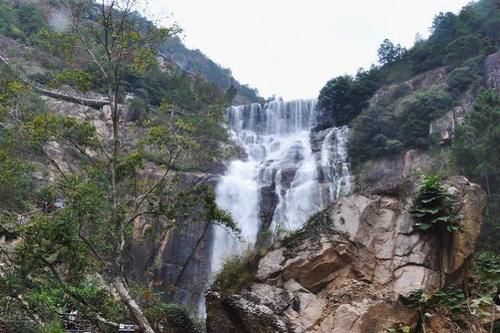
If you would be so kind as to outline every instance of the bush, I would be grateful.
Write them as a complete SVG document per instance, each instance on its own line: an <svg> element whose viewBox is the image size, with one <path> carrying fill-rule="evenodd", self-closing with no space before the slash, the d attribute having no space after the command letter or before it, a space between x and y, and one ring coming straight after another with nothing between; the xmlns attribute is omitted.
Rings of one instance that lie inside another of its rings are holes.
<svg viewBox="0 0 500 333"><path fill-rule="evenodd" d="M478 78L474 75L469 67L459 67L451 71L447 79L447 83L449 91L457 92L459 93L465 91L470 85L473 82Z"/></svg>
<svg viewBox="0 0 500 333"><path fill-rule="evenodd" d="M416 197L411 213L417 222L414 227L418 230L425 232L461 232L462 228L457 218L457 203L455 197L448 193L446 191L441 184L438 177L434 176L427 176L423 179L421 187Z"/></svg>
<svg viewBox="0 0 500 333"><path fill-rule="evenodd" d="M400 142L394 139L396 135L396 119L391 110L380 107L374 107L364 111L354 120L350 138L348 143L350 156L354 164L358 164L369 159L386 155L398 152L398 146L403 146ZM377 140L373 139L377 136Z"/></svg>
<svg viewBox="0 0 500 333"><path fill-rule="evenodd" d="M453 69L448 75L447 82L448 90L454 93L461 93L467 90L472 84L481 80L482 78L482 67L483 57L479 57L468 60L463 66Z"/></svg>
<svg viewBox="0 0 500 333"><path fill-rule="evenodd" d="M48 23L46 18L41 10L40 6L35 3L21 3L17 9L18 20L20 25L20 28L23 32L25 37L30 38L43 29L48 28Z"/></svg>
<svg viewBox="0 0 500 333"><path fill-rule="evenodd" d="M248 250L244 253L227 259L222 269L215 280L214 287L229 294L240 292L242 290L249 287L255 279L255 274L258 268L258 264L260 259L263 255L262 251L258 250Z"/></svg>
<svg viewBox="0 0 500 333"><path fill-rule="evenodd" d="M133 121L133 122L142 120L146 117L147 109L148 111L148 106L144 99L140 97L136 96L131 101L129 107L129 111L127 115L127 121Z"/></svg>
<svg viewBox="0 0 500 333"><path fill-rule="evenodd" d="M156 304L145 309L145 315L150 323L156 331L160 332L179 333L199 333L202 331L197 327L197 323L192 319L187 308L181 305L173 304Z"/></svg>
<svg viewBox="0 0 500 333"><path fill-rule="evenodd" d="M19 39L30 39L36 33L47 26L47 21L40 8L40 6L34 3L22 3L17 6L13 6L7 1L0 1L0 34L4 34L12 38Z"/></svg>
<svg viewBox="0 0 500 333"><path fill-rule="evenodd" d="M290 249L296 248L302 244L304 240L308 239L318 241L321 237L321 236L333 234L335 232L333 224L330 219L329 215L327 211L321 211L313 215L309 219L302 228L293 232L289 234L283 239L281 243L286 247Z"/></svg>
<svg viewBox="0 0 500 333"><path fill-rule="evenodd" d="M402 111L398 118L398 139L403 143L406 148L410 149L414 148L427 149L431 143L431 139L429 135L429 128L431 121L438 118L448 111L452 104L451 96L447 93L439 90L435 91L429 90L424 92L420 92L415 95L408 98L403 102Z"/></svg>

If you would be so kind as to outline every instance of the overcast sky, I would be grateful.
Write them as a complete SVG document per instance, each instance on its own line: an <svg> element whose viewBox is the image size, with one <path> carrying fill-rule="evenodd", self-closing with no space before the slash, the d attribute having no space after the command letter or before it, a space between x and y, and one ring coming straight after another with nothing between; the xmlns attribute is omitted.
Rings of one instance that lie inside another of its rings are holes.
<svg viewBox="0 0 500 333"><path fill-rule="evenodd" d="M316 97L326 81L335 76L346 73L354 74L359 67L367 67L376 60L376 51L383 39L388 38L405 46L411 46L417 33L427 36L434 15L441 11L457 12L469 0L239 0L156 0L149 2L154 15L161 16L171 13L174 19L184 30L184 41L188 47L199 49L217 63L231 69L236 79L258 89L262 96L267 97L275 94L286 99Z"/></svg>

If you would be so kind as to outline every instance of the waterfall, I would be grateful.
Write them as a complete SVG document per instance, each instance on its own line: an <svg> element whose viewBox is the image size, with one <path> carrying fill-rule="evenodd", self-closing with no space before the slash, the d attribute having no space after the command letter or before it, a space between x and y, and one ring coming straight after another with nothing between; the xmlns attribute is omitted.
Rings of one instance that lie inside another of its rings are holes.
<svg viewBox="0 0 500 333"><path fill-rule="evenodd" d="M300 228L310 216L334 202L339 196L348 194L350 190L350 174L347 150L348 127L331 128L317 133L311 131L315 121L316 100L299 100L287 102L276 100L263 105L257 104L231 107L227 112L229 130L232 140L244 150L247 155L245 159L232 161L216 187L216 202L222 208L230 212L241 230L241 235L237 237L218 226L215 227L211 260L211 271L214 273L220 270L226 258L254 246L261 231L269 230L275 235Z"/></svg>

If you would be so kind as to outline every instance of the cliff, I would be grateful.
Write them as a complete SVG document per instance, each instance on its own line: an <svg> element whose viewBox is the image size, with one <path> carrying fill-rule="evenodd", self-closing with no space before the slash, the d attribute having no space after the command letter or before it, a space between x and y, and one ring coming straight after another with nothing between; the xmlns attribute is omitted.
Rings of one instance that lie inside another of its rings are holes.
<svg viewBox="0 0 500 333"><path fill-rule="evenodd" d="M434 332L458 332L450 313L431 310L419 311L411 301L417 291L430 296L446 286L465 286L477 277L470 277L471 262L477 248L488 201L481 187L456 174L449 157L449 148L456 127L463 124L466 113L471 111L478 91L477 85L455 96L454 100L441 116L429 123L428 134L436 138L433 149L409 149L367 160L354 169L354 193L341 199L312 218L304 228L272 246L258 262L251 278L242 289L236 292L215 286L207 294L207 332L236 332L420 332L423 322ZM414 228L416 222L410 212L418 190L420 176L434 173L446 175L445 185L447 192L456 196L459 202L462 233L448 234L441 240L434 234L421 233ZM366 112L376 112L376 108L385 108L388 114L399 115L410 97L429 91L442 91L447 89L450 72L446 67L440 67L400 82L381 87L370 100ZM483 62L482 82L485 88L498 91L499 52L486 56ZM482 305L485 310L468 308L469 317L463 319L471 332L485 332L491 321L489 305ZM311 142L313 151L319 151L330 121L319 109L318 126L312 130ZM263 207L274 210L273 197L263 193ZM476 300L478 305L490 303Z"/></svg>
<svg viewBox="0 0 500 333"><path fill-rule="evenodd" d="M419 312L403 305L400 297L407 297L416 290L433 291L446 283L463 281L463 272L468 265L476 245L486 206L485 195L481 188L461 176L447 180L447 191L459 197L461 222L465 233L452 235L442 244L438 244L435 235L423 234L412 228L415 223L409 211L416 189L410 186L406 195L389 194L353 195L342 199L309 222L313 226L283 242L282 246L274 248L260 260L254 281L248 289L236 294L226 294L220 290L213 290L207 293L207 332L333 332L337 333L380 332L403 325L414 329L419 319ZM438 251L444 254L443 265L437 258Z"/></svg>

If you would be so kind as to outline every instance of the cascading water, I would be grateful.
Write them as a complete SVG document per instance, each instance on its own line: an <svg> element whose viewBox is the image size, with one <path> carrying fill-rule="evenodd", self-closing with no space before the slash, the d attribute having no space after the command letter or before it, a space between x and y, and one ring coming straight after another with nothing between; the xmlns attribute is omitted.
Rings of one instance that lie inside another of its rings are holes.
<svg viewBox="0 0 500 333"><path fill-rule="evenodd" d="M261 231L270 230L276 235L285 230L295 230L301 227L309 217L333 202L340 196L350 192L350 176L347 149L348 127L333 128L317 133L311 133L315 120L316 100L300 100L288 102L277 100L263 106L259 104L231 107L228 111L229 130L234 141L244 149L248 158L231 162L226 173L221 179L216 189L216 201L220 207L230 212L241 230L241 234L238 238L218 226L214 232L211 265L211 272L218 272L226 258L254 245Z"/></svg>

